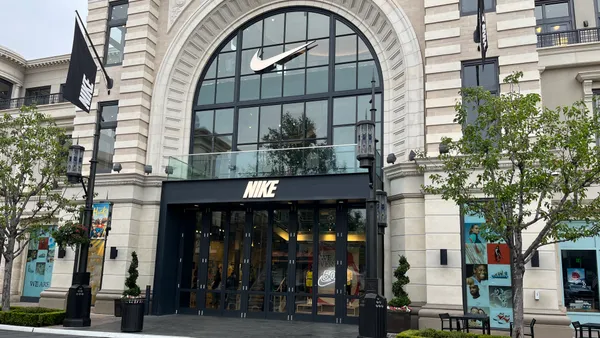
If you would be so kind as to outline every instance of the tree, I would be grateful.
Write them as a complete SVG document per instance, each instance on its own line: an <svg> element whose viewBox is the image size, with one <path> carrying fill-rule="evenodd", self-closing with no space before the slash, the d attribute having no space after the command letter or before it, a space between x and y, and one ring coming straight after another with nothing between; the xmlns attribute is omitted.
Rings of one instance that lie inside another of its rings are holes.
<svg viewBox="0 0 600 338"><path fill-rule="evenodd" d="M7 113L0 117L0 244L0 253L4 259L5 267L2 294L2 310L7 311L10 307L10 293L13 262L28 246L29 241L35 238L40 231L48 230L48 226L56 221L56 215L62 211L75 211L71 200L65 199L58 183L66 179L66 137L63 130L56 125L52 118L38 112L35 106L21 108L20 113L14 115Z"/></svg>
<svg viewBox="0 0 600 338"><path fill-rule="evenodd" d="M125 283L126 289L123 293L124 296L133 297L133 298L138 297L141 293L140 287L137 284L137 279L139 275L138 268L138 261L137 254L134 250L131 255L132 259L130 266L128 270L129 276L126 278Z"/></svg>
<svg viewBox="0 0 600 338"><path fill-rule="evenodd" d="M410 265L407 260L405 256L399 256L399 263L398 267L394 270L394 276L396 280L392 285L392 290L394 297L390 300L389 305L395 307L401 307L410 305L411 301L407 293L404 289L404 286L411 282L408 276L406 276L407 271L410 269Z"/></svg>
<svg viewBox="0 0 600 338"><path fill-rule="evenodd" d="M545 245L597 235L600 229L596 221L600 213L600 197L593 187L600 183L600 150L595 140L600 134L600 121L598 114L590 112L583 102L554 109L542 108L540 95L533 93L524 95L519 92L519 83L522 73L518 72L507 77L504 81L511 89L498 97L480 88L465 88L460 91L464 100L456 105L456 122L463 126L463 136L458 140L444 138L441 145L450 152L438 156L439 162L429 159L421 167L424 171L431 162L433 171L438 171L429 176L431 182L423 187L426 193L441 195L443 199L453 201L463 208L463 213L482 215L487 221L481 228L484 238L490 241L504 241L508 246L511 256L513 314L514 324L513 337L523 337L523 280L526 263L530 261L536 250ZM574 227L567 223L574 220L586 222L584 227ZM536 235L530 240L523 241L526 230ZM469 116L469 111L475 109L478 116L474 119ZM422 153L417 157L426 159L426 154Z"/></svg>
<svg viewBox="0 0 600 338"><path fill-rule="evenodd" d="M338 163L338 153L331 147L321 147L316 139L316 125L311 119L305 116L294 117L290 112L284 112L281 121L280 128L269 128L267 133L261 139L265 148L271 151L259 152L257 161L258 167L256 163L249 165L246 171L247 176L258 175L262 172L266 172L270 176L285 176L334 173L343 170ZM343 165L353 165L357 161L352 156L349 163ZM351 152L354 154L354 147Z"/></svg>

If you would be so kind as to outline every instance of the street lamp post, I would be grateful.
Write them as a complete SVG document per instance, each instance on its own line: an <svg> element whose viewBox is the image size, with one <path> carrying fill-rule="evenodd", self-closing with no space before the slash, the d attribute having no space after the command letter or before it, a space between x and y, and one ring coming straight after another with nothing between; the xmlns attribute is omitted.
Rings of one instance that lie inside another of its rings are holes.
<svg viewBox="0 0 600 338"><path fill-rule="evenodd" d="M360 299L359 320L359 338L378 338L386 336L386 319L387 303L384 297L380 295L381 283L377 272L378 260L378 229L381 223L386 221L387 217L381 218L381 207L386 212L385 206L379 205L378 200L385 200L385 194L382 190L378 199L377 186L376 157L376 141L375 106L375 81L374 76L372 80L371 114L370 118L357 122L356 127L357 149L357 159L361 168L369 169L370 195L367 201L366 254L366 262L365 295Z"/></svg>
<svg viewBox="0 0 600 338"><path fill-rule="evenodd" d="M90 326L91 322L90 316L91 300L90 274L87 270L87 264L89 245L80 245L79 258L76 260L77 270L73 272L72 284L68 292L67 298L66 317L63 323L63 327L85 327ZM92 155L90 162L90 173L87 179L87 189L82 174L82 166L85 147L78 145L72 145L69 149L69 155L67 165L67 177L69 182L73 184L80 183L82 184L86 197L83 226L85 230L85 236L89 237L93 214L93 201L100 133L101 114L101 109L97 109Z"/></svg>

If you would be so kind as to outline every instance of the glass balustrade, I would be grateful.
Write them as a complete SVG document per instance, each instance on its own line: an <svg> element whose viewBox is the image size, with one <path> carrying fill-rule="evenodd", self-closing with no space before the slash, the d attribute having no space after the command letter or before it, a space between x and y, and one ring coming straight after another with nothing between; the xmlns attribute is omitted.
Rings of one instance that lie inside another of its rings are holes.
<svg viewBox="0 0 600 338"><path fill-rule="evenodd" d="M343 145L279 149L197 154L174 156L169 157L167 170L168 180L197 180L289 176L326 175L366 172L367 170L359 167L356 157L356 144ZM381 158L378 153L378 167L381 168Z"/></svg>

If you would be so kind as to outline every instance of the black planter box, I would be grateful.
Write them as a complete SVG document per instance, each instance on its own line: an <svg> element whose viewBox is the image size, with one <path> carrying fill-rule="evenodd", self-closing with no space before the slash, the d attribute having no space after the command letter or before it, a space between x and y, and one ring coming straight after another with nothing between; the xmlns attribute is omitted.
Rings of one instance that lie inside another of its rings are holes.
<svg viewBox="0 0 600 338"><path fill-rule="evenodd" d="M115 317L121 317L121 299L119 298L114 300L114 313Z"/></svg>
<svg viewBox="0 0 600 338"><path fill-rule="evenodd" d="M138 300L135 302L129 302L125 301L121 302L121 332L141 332L143 329L143 325L145 305L144 300Z"/></svg>
<svg viewBox="0 0 600 338"><path fill-rule="evenodd" d="M397 312L392 312L388 310L387 315L387 333L399 333L411 329L411 313Z"/></svg>

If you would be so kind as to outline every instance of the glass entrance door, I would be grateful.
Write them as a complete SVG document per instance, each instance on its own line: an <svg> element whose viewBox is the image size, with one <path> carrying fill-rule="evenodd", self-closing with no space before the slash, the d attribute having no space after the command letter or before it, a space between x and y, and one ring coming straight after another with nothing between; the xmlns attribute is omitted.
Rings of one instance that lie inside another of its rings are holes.
<svg viewBox="0 0 600 338"><path fill-rule="evenodd" d="M244 210L209 210L195 211L189 218L190 223L181 234L178 291L179 312L242 317L270 318L347 323L358 322L358 300L364 287L362 276L365 265L365 209L354 209L340 204L327 206L312 206L283 205L272 208L248 208Z"/></svg>
<svg viewBox="0 0 600 338"><path fill-rule="evenodd" d="M246 226L246 215L245 211L230 211L228 228L226 234L226 248L227 252L226 257L226 264L227 270L225 282L224 309L224 315L240 317L243 309L242 304L243 298L243 283L242 279L245 254L244 250L247 246L245 242Z"/></svg>
<svg viewBox="0 0 600 338"><path fill-rule="evenodd" d="M291 247L290 243L293 239L294 235L292 229L295 227L291 223L292 212L290 208L284 209L273 209L272 223L270 257L270 279L271 283L269 299L268 314L269 318L289 319L289 306L288 302L290 298L291 289L294 285L290 278L292 275L291 271L293 264L293 253L290 255Z"/></svg>

